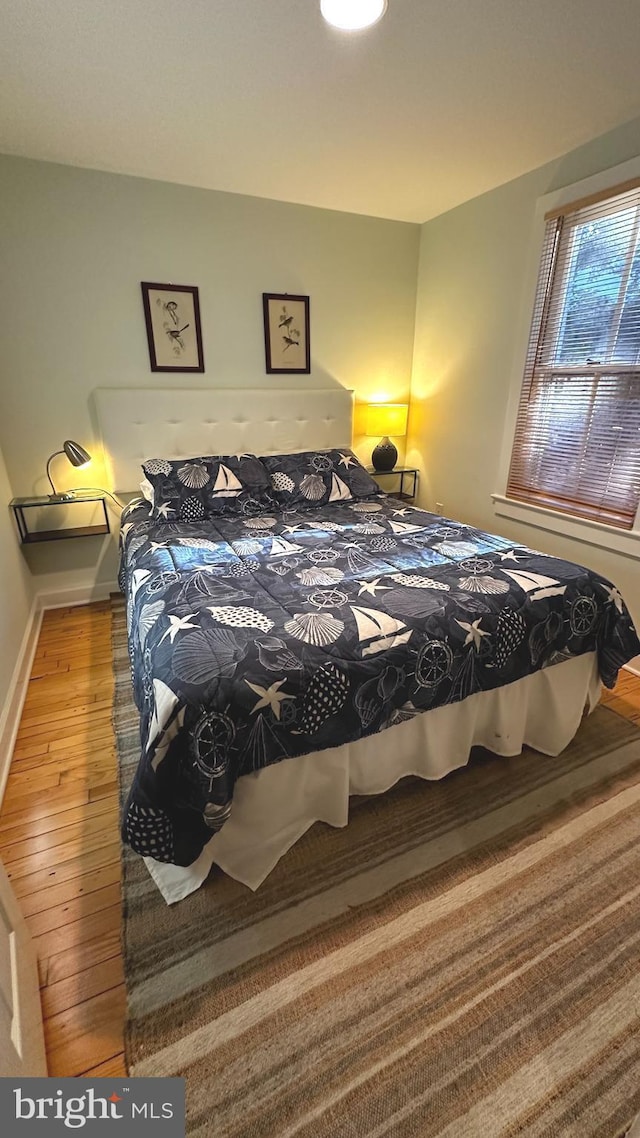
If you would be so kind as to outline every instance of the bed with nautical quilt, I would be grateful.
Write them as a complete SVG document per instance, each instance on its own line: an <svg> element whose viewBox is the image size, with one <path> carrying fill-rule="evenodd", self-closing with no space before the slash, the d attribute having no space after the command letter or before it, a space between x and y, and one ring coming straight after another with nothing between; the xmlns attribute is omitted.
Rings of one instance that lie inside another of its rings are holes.
<svg viewBox="0 0 640 1138"><path fill-rule="evenodd" d="M141 722L141 758L123 814L123 839L152 862L189 866L233 814L234 790L242 780L281 763L292 772L300 756L315 756L384 734L390 753L406 722L517 682L581 656L593 657L602 683L613 686L619 668L640 651L632 621L617 587L587 568L551 557L383 495L349 450L259 459L252 455L145 464L147 501L135 500L124 510L121 532L121 586L126 597L133 684Z"/></svg>

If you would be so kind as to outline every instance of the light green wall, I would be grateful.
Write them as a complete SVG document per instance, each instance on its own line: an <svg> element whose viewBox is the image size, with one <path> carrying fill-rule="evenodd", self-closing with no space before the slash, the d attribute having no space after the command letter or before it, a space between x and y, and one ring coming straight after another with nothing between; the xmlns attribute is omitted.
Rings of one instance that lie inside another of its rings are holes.
<svg viewBox="0 0 640 1138"><path fill-rule="evenodd" d="M0 596L2 600L0 604L0 739L8 704L7 699L27 624L34 591L32 579L21 553L18 539L12 517L7 504L13 495L11 490L3 455L0 449Z"/></svg>
<svg viewBox="0 0 640 1138"><path fill-rule="evenodd" d="M640 118L553 162L422 225L411 410L407 456L423 468L421 503L431 509L440 501L446 514L535 547L595 568L619 584L640 626L640 574L638 561L494 516L490 493L505 491L499 483L499 464L507 403L514 372L536 202L540 196L640 155Z"/></svg>
<svg viewBox="0 0 640 1138"><path fill-rule="evenodd" d="M621 585L640 621L640 599L635 561L494 517L490 494L498 489L498 466L536 198L640 154L640 119L552 163L419 227L342 213L0 156L0 268L5 332L0 370L0 439L15 494L43 490L45 457L70 436L91 449L94 442L89 396L97 386L286 386L344 384L365 401L374 394L402 401L408 395L414 351L412 410L407 454L423 468L422 500L428 507L440 500L449 514L596 567ZM139 286L140 279L199 284L207 372L202 376L168 376L150 373ZM267 378L264 369L261 292L297 291L311 295L312 376ZM112 541L81 539L27 550L38 590L113 581L116 562ZM102 481L99 462L88 472L76 472L60 459L59 480L66 485ZM370 442L355 438L363 456Z"/></svg>
<svg viewBox="0 0 640 1138"><path fill-rule="evenodd" d="M4 327L0 385L0 439L16 494L46 491L44 467L47 456L69 437L92 449L93 439L89 394L98 386L319 387L338 384L355 389L359 401L377 393L407 401L410 387L420 226L38 162L0 156L0 271L4 274L2 312ZM199 285L206 371L202 376L150 372L140 290L141 279ZM265 376L261 294L265 291L310 294L312 367L311 376ZM39 589L115 578L113 545L92 537L32 548L27 552ZM89 471L75 471L62 459L56 467L61 485L88 485ZM98 462L90 470L91 484L100 484L103 472ZM356 439L364 455L370 448L368 441Z"/></svg>

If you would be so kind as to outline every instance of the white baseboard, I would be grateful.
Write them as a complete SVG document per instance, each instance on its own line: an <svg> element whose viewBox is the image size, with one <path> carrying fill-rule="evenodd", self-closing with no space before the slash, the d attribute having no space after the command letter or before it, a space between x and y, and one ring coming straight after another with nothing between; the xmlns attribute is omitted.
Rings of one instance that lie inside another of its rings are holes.
<svg viewBox="0 0 640 1138"><path fill-rule="evenodd" d="M117 582L38 592L34 597L13 674L10 683L4 710L0 718L0 805L4 796L9 770L26 695L44 612L49 609L81 605L108 599L110 593L118 591Z"/></svg>
<svg viewBox="0 0 640 1138"><path fill-rule="evenodd" d="M116 582L108 583L93 585L82 585L69 588L64 588L42 591L37 594L38 607L43 610L87 604L107 600L111 593L120 591Z"/></svg>
<svg viewBox="0 0 640 1138"><path fill-rule="evenodd" d="M37 595L33 600L8 692L4 711L0 719L0 805L3 798L26 693L38 640L43 611Z"/></svg>
<svg viewBox="0 0 640 1138"><path fill-rule="evenodd" d="M640 657L635 657L632 661L623 666L625 670L629 671L636 676L640 678Z"/></svg>

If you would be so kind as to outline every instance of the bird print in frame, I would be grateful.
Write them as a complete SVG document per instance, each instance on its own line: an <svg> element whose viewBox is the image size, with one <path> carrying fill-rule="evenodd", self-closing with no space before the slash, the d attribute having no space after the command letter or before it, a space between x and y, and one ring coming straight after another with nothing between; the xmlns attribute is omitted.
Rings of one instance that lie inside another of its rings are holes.
<svg viewBox="0 0 640 1138"><path fill-rule="evenodd" d="M198 287L192 286L141 282L151 370L155 372L205 372L200 317Z"/></svg>
<svg viewBox="0 0 640 1138"><path fill-rule="evenodd" d="M263 307L265 342L266 374L294 373L310 374L310 333L309 296L263 293Z"/></svg>

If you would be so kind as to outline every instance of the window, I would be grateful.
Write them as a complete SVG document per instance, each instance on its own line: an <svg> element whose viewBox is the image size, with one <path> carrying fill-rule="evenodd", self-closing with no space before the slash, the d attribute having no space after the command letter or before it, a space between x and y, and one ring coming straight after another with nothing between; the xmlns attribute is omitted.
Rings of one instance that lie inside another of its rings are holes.
<svg viewBox="0 0 640 1138"><path fill-rule="evenodd" d="M640 184L636 182L592 197L547 216L544 241L507 489L508 497L625 529L632 529L640 498Z"/></svg>

